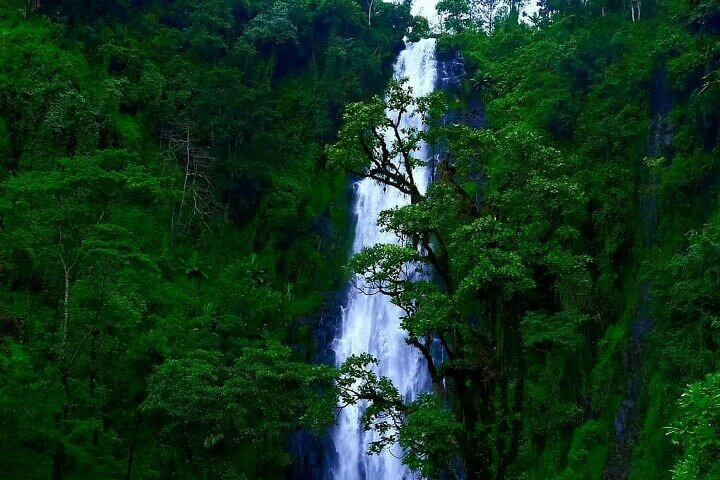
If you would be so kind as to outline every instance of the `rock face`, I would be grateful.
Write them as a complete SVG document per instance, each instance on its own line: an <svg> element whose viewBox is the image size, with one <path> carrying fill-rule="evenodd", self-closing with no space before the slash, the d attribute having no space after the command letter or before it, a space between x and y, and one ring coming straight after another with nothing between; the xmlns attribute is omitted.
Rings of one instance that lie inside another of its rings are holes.
<svg viewBox="0 0 720 480"><path fill-rule="evenodd" d="M467 74L462 56L458 50L440 52L437 57L438 73L438 90L444 92L451 98L464 99L465 103L460 106L450 110L443 116L442 123L446 125L458 124L477 129L484 128L486 124L486 114L483 106L480 92L476 90L467 91L466 79ZM482 166L478 165L475 173L470 175L470 179L476 183L478 193L475 198L475 202L479 209L482 205L483 199L481 193L483 184L485 180L481 172ZM435 151L433 157L437 161L445 160L448 154L446 145L439 144L434 146ZM435 164L430 166L435 168Z"/></svg>
<svg viewBox="0 0 720 480"><path fill-rule="evenodd" d="M604 480L624 480L630 477L632 462L632 448L638 440L641 414L640 398L644 380L643 369L647 340L654 327L653 304L651 294L652 286L647 280L640 283L638 300L630 326L625 355L625 375L626 379L625 394L614 419L614 447L609 456L603 477ZM648 159L658 159L670 149L672 142L672 131L668 119L669 113L672 107L672 94L665 70L656 74L651 88L650 109L649 114L651 119L647 151ZM644 234L643 247L652 248L657 242L659 211L657 199L657 192L659 181L657 174L644 162L638 165L641 186L637 200Z"/></svg>
<svg viewBox="0 0 720 480"><path fill-rule="evenodd" d="M291 435L288 441L288 450L292 458L292 463L286 475L287 480L329 480L327 473L327 465L330 460L330 455L334 455L333 445L328 435L318 436L304 429L299 429ZM314 346L314 353L308 352L313 363L335 365L335 355L331 345L334 338L342 315L341 310L347 295L347 290L339 290L327 294L324 300L324 306L321 312L315 317L302 319L302 323L312 328L312 342Z"/></svg>
<svg viewBox="0 0 720 480"><path fill-rule="evenodd" d="M327 475L328 453L334 448L327 434L319 437L305 430L299 430L291 436L289 450L292 456L292 467L285 478L292 480L330 480L328 473Z"/></svg>
<svg viewBox="0 0 720 480"><path fill-rule="evenodd" d="M458 98L467 96L467 104L462 108L449 111L444 118L444 124L450 124L454 123L463 124L475 128L483 128L486 122L486 118L479 91L472 90L468 96L464 91L463 81L467 75L464 62L458 50L438 52L437 61L437 90L445 92L452 97Z"/></svg>

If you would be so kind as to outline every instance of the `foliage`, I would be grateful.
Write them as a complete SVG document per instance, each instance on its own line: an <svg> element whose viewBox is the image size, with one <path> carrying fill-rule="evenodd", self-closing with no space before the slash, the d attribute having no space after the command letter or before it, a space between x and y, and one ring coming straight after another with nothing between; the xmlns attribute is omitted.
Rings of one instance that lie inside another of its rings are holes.
<svg viewBox="0 0 720 480"><path fill-rule="evenodd" d="M323 393L336 373L311 363L314 347L298 325L316 323L324 294L339 286L346 249L345 178L326 169L322 146L336 134L342 106L380 91L395 53L410 23L409 4L378 6L369 26L356 1L338 2L200 0L78 2L62 0L0 1L0 374L0 477L10 479L142 478L147 479L281 478L289 467L288 438L298 428L324 429L331 420L331 406Z"/></svg>
<svg viewBox="0 0 720 480"><path fill-rule="evenodd" d="M679 385L691 383L698 397L714 398L712 379L694 384L717 371L717 220L717 179L717 10L712 2L539 2L538 15L520 23L513 7L481 20L481 2L443 1L437 5L445 24L438 46L439 57L448 61L461 53L468 74L447 95L458 109L437 126L437 115L392 84L385 105L379 99L349 106L337 141L328 151L333 165L409 194L412 204L381 213L378 225L404 239L403 246L377 245L358 254L349 264L373 293L387 294L405 313L402 323L408 343L424 354L437 394L424 398L448 433L452 432L454 453L440 449L449 442L432 436L433 424L410 426L409 403L393 408L403 412L389 441L402 440L404 431L429 434L416 444L406 443L406 462L428 478L453 475L463 478L666 478L686 472L686 478L714 478L717 462L714 446L704 450L686 433L705 421L684 396L679 407L671 400L681 396ZM413 156L418 141L428 141L440 151L434 184L425 192L413 190L412 166L420 163ZM408 132L407 148L377 134L393 126L398 105L401 112L419 110L435 128ZM482 104L483 130L466 127L465 121ZM446 360L438 362L428 345L441 343ZM681 453L665 435L668 424L682 448ZM419 280L407 273L419 268L424 273Z"/></svg>
<svg viewBox="0 0 720 480"><path fill-rule="evenodd" d="M679 418L674 426L670 427L668 433L673 442L683 447L683 454L676 464L673 470L673 479L715 479L720 475L720 466L717 461L718 449L720 445L720 436L718 420L720 416L720 376L716 374L711 374L703 381L688 385L679 402Z"/></svg>
<svg viewBox="0 0 720 480"><path fill-rule="evenodd" d="M451 400L447 406L430 395L405 405L395 390L362 365L345 364L347 380L337 385L346 404L365 399L373 416L393 419L388 423L366 422L366 428L375 428L382 438L371 451L375 452L397 441L409 447L404 461L430 477L452 468L457 455L467 478L484 478L494 472L500 476L518 453L520 424L517 420L523 402L524 380L518 381L516 375L524 375L522 338L517 334L523 315L543 308L565 315L564 311L582 307L575 299L588 289L587 258L573 246L582 217L582 193L569 175L560 152L545 145L541 136L522 125L511 125L500 131L475 131L463 126L437 127L430 132L408 128L385 137L380 133L397 131L403 115L418 115L430 122L441 106L437 97L416 99L401 81L390 85L386 102L374 101L350 105L337 142L328 149L332 164L397 189L410 197L410 204L380 213L379 226L405 240L403 245L372 245L355 256L349 265L364 281L369 293L384 293L406 313L401 323L409 334L408 343L419 349L425 359L436 390L446 392ZM421 141L441 141L449 146L449 155L439 164L440 180L423 193L414 181L414 169L423 163L414 156ZM441 364L429 349L434 338L439 340L448 359ZM559 293L557 302L542 304L535 299L547 289ZM438 281L415 281L411 265ZM493 443L491 430L503 430L506 436ZM347 389L352 382L359 382L360 388ZM437 428L450 428L443 436ZM439 423L427 422L430 415Z"/></svg>
<svg viewBox="0 0 720 480"><path fill-rule="evenodd" d="M426 478L630 478L718 478L718 327L720 312L718 185L720 122L720 11L717 1L540 0L537 16L519 21L522 2L442 0L439 59L461 54L467 73L452 91L416 99L403 81L386 82L390 65L407 32L413 40L429 33L428 21L410 16L410 2L271 0L1 1L0 9L0 478L54 480L96 478L192 479L282 478L289 468L288 435L300 427L322 431L331 421L336 398L343 404L366 403L364 426L380 433L372 454L399 442L407 465ZM402 311L408 344L422 353L435 389L410 402L373 369L378 360L366 355L353 356L339 371L311 364L316 346L303 327L315 323L324 295L343 282L347 229L346 174L368 177L410 196L410 204L381 213L378 225L403 239L402 245L373 245L351 259L348 270L363 278L369 294L387 294ZM422 192L413 176L423 141L436 148L436 182ZM400 117L418 114L429 128L400 131ZM465 120L480 109L484 127Z"/></svg>

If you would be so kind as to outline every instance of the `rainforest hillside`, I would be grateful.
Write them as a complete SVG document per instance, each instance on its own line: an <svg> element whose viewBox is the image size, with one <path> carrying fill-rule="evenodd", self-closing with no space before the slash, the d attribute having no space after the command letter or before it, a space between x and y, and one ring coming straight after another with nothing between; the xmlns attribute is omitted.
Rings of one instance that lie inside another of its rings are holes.
<svg viewBox="0 0 720 480"><path fill-rule="evenodd" d="M716 0L541 0L535 5L493 0L439 0L437 24L411 14L411 3L352 0L0 0L0 478L11 480L147 480L334 479L325 460L344 456L327 438L340 406L364 402L364 427L378 433L367 454L381 454L399 443L403 460L421 479L720 480L720 2ZM362 278L368 294L387 295L400 309L408 347L420 352L433 388L410 399L372 368L384 359L358 354L336 369L324 353L351 273ZM401 242L368 248L349 259L353 233L351 182L363 176L406 194L410 204L381 213L377 223ZM428 97L416 99L403 79L390 81L393 62L408 40L435 37L438 66L453 65L459 74ZM400 116L419 111L426 126L400 129ZM434 181L425 192L412 172L430 167ZM421 161L417 154L423 142L431 146L433 158ZM410 264L425 275L408 275Z"/></svg>
<svg viewBox="0 0 720 480"><path fill-rule="evenodd" d="M501 138L521 134L522 142L478 171L486 177L484 191L502 191L520 175L529 187L520 191L522 208L505 210L508 219L528 226L527 207L538 176L552 174L544 152L536 166L508 163L508 158L540 143L551 150L561 174L555 178L573 184L567 199L559 199L557 179L545 185L557 203L540 201L540 226L557 221L557 208L564 209L564 225L558 225L559 241L533 229L542 244L562 245L576 254L574 264L550 251L533 273L534 286L527 294L533 303L540 300L539 312L525 313L518 324L521 341L514 353L517 371L509 380L517 400L505 423L517 425L517 441L510 433L509 478L544 479L720 479L718 360L720 289L717 275L720 233L720 211L717 204L720 149L720 3L669 1L651 2L540 2L538 16L518 23L513 14L497 17L490 34L479 33L468 15L448 15L446 25L454 34L441 38L441 48L462 53L468 73L463 91L455 95L462 111L482 104L488 128ZM496 440L508 434L502 423L489 434ZM518 297L503 297L509 307L517 305ZM449 0L444 1L449 13L458 8Z"/></svg>
<svg viewBox="0 0 720 480"><path fill-rule="evenodd" d="M297 426L324 372L308 365L314 354L307 325L320 310L324 295L336 288L346 256L347 179L326 169L322 145L333 136L345 103L382 92L394 57L411 20L408 4L378 5L370 24L356 2L123 1L1 1L0 5L0 206L2 222L0 246L0 479L218 478L281 478L289 462L284 437Z"/></svg>

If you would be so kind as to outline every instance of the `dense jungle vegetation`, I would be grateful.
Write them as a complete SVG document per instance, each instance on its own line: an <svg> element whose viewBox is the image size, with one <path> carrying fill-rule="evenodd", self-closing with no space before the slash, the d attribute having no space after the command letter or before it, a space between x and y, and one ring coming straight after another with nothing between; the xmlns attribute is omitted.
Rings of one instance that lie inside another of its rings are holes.
<svg viewBox="0 0 720 480"><path fill-rule="evenodd" d="M310 366L309 318L320 310L324 293L335 289L346 257L346 178L325 168L321 146L334 135L344 104L382 91L410 20L409 4L377 5L370 25L354 0L301 2L209 0L151 1L8 1L0 2L0 207L2 219L0 242L0 479L217 478L282 478L289 462L285 438L297 425L328 371Z"/></svg>
<svg viewBox="0 0 720 480"><path fill-rule="evenodd" d="M370 401L365 423L382 434L373 451L398 442L406 449L405 462L427 479L720 479L720 184L720 2L716 0L540 0L538 14L520 21L519 4L485 0L440 0L439 58L462 57L467 72L459 86L417 101L402 82L389 82L391 64L409 30L414 38L428 33L426 21L410 16L410 4L345 0L0 0L0 479L278 479L291 475L288 436L299 428L327 429L338 394L342 402ZM367 371L375 359L359 355L338 370L314 363L319 346L312 335L329 294L345 285L349 229L348 174L372 177L411 196L411 205L382 213L379 224L408 240L401 246L374 246L351 259L349 267L404 309L409 344L424 354L435 389L408 403L390 382ZM431 126L387 145L380 131L394 126L384 113L387 106L420 109ZM437 148L436 182L423 194L411 174L418 142L425 140ZM423 281L406 276L408 262L420 265L430 273ZM439 363L428 345L440 342L447 358Z"/></svg>

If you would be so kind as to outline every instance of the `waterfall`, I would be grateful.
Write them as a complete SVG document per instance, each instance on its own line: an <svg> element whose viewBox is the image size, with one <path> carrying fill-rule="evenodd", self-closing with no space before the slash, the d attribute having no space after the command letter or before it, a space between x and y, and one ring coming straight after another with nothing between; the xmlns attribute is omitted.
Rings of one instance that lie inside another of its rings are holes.
<svg viewBox="0 0 720 480"><path fill-rule="evenodd" d="M420 393L429 389L430 385L425 362L415 348L405 343L406 334L400 327L401 310L390 302L388 297L381 295L365 295L357 287L351 287L342 315L342 324L333 343L338 366L352 354L370 353L379 360L378 375L389 377L407 400L413 400ZM365 432L361 423L362 405L346 407L341 411L337 426L330 432L337 454L330 468L330 477L334 480L400 480L413 478L413 474L402 464L400 447L396 445L390 451L377 455L367 455L368 443L376 439L373 432ZM393 233L381 232L375 223L381 211L410 203L408 197L389 187L385 187L369 179L364 179L354 185L355 199L356 232L353 247L354 252L378 243L395 243L399 240ZM409 43L399 56L394 67L394 77L407 78L415 96L424 96L434 91L436 80L435 39L425 39L415 43ZM430 176L430 168L422 168L414 173L421 192L425 190ZM421 119L409 112L404 118L400 128L422 128ZM427 145L415 154L426 160L429 156ZM416 11L428 14L421 9L435 6L419 4Z"/></svg>

